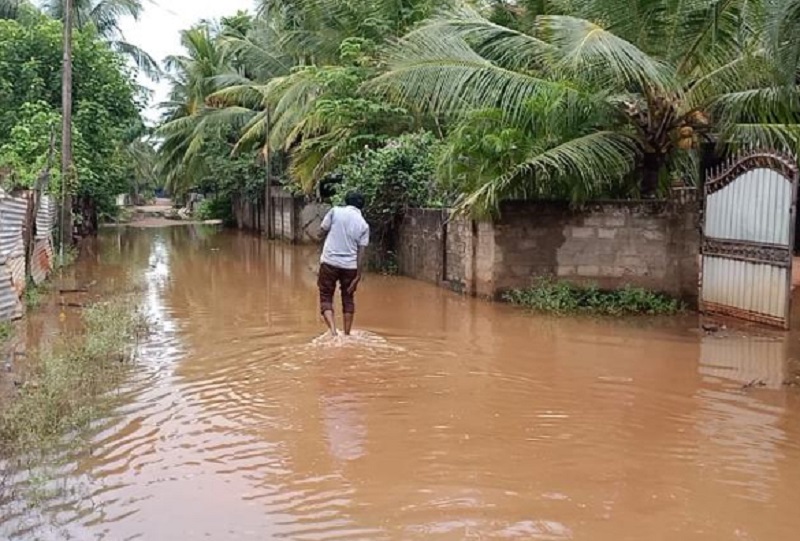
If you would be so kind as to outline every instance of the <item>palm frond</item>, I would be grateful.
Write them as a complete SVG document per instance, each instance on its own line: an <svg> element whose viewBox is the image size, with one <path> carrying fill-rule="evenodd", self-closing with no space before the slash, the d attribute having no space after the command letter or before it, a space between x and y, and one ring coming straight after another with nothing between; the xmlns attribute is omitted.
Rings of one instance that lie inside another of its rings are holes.
<svg viewBox="0 0 800 541"><path fill-rule="evenodd" d="M777 67L782 75L782 83L789 85L796 84L800 70L800 0L771 0L767 2L767 14L765 27L768 38L768 45L771 55L776 61Z"/></svg>
<svg viewBox="0 0 800 541"><path fill-rule="evenodd" d="M474 109L499 108L508 111L509 116L519 118L524 112L524 104L544 91L553 90L578 92L565 83L499 67L480 56L460 37L452 35L441 35L431 31L420 31L397 43L391 50L389 71L364 84L365 90L383 95L397 103L417 107L425 113L449 115L462 115Z"/></svg>
<svg viewBox="0 0 800 541"><path fill-rule="evenodd" d="M122 55L130 58L139 69L148 77L154 81L158 81L161 76L161 70L158 63L149 53L135 45L125 41L119 40L115 40L110 43L111 47Z"/></svg>
<svg viewBox="0 0 800 541"><path fill-rule="evenodd" d="M480 56L507 69L518 70L545 69L555 50L550 44L534 36L490 22L473 9L465 6L460 6L454 9L443 11L429 21L421 28L412 32L404 38L413 41L416 34L434 33L443 38L450 36L464 40Z"/></svg>
<svg viewBox="0 0 800 541"><path fill-rule="evenodd" d="M537 21L538 30L557 50L557 59L554 69L574 80L585 80L595 88L616 89L656 89L660 91L670 91L677 88L677 84L668 66L647 54L630 42L619 37L596 23L575 17L550 15L539 17Z"/></svg>
<svg viewBox="0 0 800 541"><path fill-rule="evenodd" d="M730 141L734 146L762 148L772 149L796 156L800 153L800 124L762 123L742 123L733 125L726 133L726 140Z"/></svg>
<svg viewBox="0 0 800 541"><path fill-rule="evenodd" d="M564 182L572 185L575 196L583 193L575 188L582 187L584 192L592 194L592 187L626 175L633 169L638 153L636 141L617 132L601 131L570 140L551 148L537 149L535 153L503 175L492 180L464 197L459 205L459 210L483 214L498 210L501 200L532 197L545 191L541 187L547 183Z"/></svg>

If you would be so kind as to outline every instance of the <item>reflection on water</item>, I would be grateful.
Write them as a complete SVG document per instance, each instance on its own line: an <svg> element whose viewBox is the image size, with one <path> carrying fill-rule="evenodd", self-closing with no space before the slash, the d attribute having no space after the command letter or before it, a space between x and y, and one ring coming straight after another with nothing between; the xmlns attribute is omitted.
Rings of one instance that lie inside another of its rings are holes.
<svg viewBox="0 0 800 541"><path fill-rule="evenodd" d="M76 451L54 475L71 489L45 500L42 513L33 512L19 499L0 518L0 538L140 540L339 539L516 539L665 540L796 539L800 518L794 511L800 484L800 403L797 390L785 385L795 376L796 336L704 336L691 319L658 320L647 324L530 316L513 309L460 297L408 279L368 276L359 295L358 336L333 342L322 334L315 293L316 250L268 243L256 237L197 228L173 228L157 231L109 230L81 262L75 281L111 289L138 282L156 330L143 349L136 377L124 392L119 409L99 426L89 448Z"/></svg>

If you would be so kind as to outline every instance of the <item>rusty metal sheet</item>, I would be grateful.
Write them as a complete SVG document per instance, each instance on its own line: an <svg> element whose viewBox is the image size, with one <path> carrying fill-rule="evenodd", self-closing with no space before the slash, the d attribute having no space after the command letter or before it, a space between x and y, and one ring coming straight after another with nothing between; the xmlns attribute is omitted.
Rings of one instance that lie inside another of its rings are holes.
<svg viewBox="0 0 800 541"><path fill-rule="evenodd" d="M12 282L11 274L6 265L0 265L0 320L5 321L17 319L23 316L23 308L19 297L17 291Z"/></svg>
<svg viewBox="0 0 800 541"><path fill-rule="evenodd" d="M35 284L39 285L46 280L53 268L53 250L52 245L49 239L37 240L34 249L33 256L31 262L31 276Z"/></svg>
<svg viewBox="0 0 800 541"><path fill-rule="evenodd" d="M4 192L0 192L0 260L17 255L24 255L23 230L27 212L28 204L27 199L20 197L13 197Z"/></svg>
<svg viewBox="0 0 800 541"><path fill-rule="evenodd" d="M13 284L19 295L23 293L27 284L26 277L25 260L25 256L15 256L7 259L6 264L11 274Z"/></svg>
<svg viewBox="0 0 800 541"><path fill-rule="evenodd" d="M791 284L798 175L796 162L792 158L765 151L749 151L732 159L720 169L711 171L705 189L704 237L702 247L701 310L771 325L788 328L791 302Z"/></svg>

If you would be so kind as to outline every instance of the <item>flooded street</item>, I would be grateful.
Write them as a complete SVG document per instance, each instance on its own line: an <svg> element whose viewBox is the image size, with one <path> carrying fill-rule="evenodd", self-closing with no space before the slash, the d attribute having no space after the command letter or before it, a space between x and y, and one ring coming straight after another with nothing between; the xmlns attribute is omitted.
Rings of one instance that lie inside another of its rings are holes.
<svg viewBox="0 0 800 541"><path fill-rule="evenodd" d="M89 449L77 449L56 476L69 488L32 509L22 500L2 512L0 539L93 540L441 540L492 539L621 541L628 540L795 540L800 534L800 389L786 386L799 373L800 335L751 331L703 335L692 316L635 322L534 316L510 307L469 299L410 279L367 276L358 296L357 339L332 348L316 340L324 330L316 308L316 249L271 243L250 235L191 227L107 230L78 266L81 279L108 288L142 280L144 303L155 327L115 413L100 424Z"/></svg>

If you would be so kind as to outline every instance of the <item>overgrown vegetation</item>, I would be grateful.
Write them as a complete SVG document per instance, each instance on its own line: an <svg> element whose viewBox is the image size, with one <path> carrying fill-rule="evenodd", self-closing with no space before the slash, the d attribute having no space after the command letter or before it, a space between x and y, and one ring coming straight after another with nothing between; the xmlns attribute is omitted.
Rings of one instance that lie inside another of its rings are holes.
<svg viewBox="0 0 800 541"><path fill-rule="evenodd" d="M350 157L338 170L343 180L335 189L334 203L342 204L348 191L359 191L366 199L365 215L373 226L385 227L394 222L409 208L441 208L447 203L447 197L435 180L436 161L438 146L436 138L429 131L400 136L385 146L375 149L369 148Z"/></svg>
<svg viewBox="0 0 800 541"><path fill-rule="evenodd" d="M14 335L14 323L7 321L2 321L0 324L0 347L6 344Z"/></svg>
<svg viewBox="0 0 800 541"><path fill-rule="evenodd" d="M59 250L55 255L54 260L54 270L58 270L70 267L78 259L78 248L74 246L68 246L63 251Z"/></svg>
<svg viewBox="0 0 800 541"><path fill-rule="evenodd" d="M800 0L706 2L657 0L644 3L625 0L470 2L459 0L413 0L399 4L391 0L260 0L257 15L244 13L189 29L183 34L187 53L170 63L173 95L166 107L161 161L176 190L187 190L207 164L234 156L262 167L269 155L272 184L290 184L310 195L320 192L320 184L342 172L345 182L374 192L381 215L392 215L397 179L388 171L381 186L361 175L357 165L423 130L433 140L421 160L434 153L427 184L456 197L462 209L481 214L496 212L504 199L553 198L577 202L599 197L657 196L676 180L695 182L703 142L716 141L732 146L760 143L796 151L800 129L800 92L797 85L800 54ZM225 187L231 194L248 183L245 176L238 176L240 184Z"/></svg>
<svg viewBox="0 0 800 541"><path fill-rule="evenodd" d="M88 306L83 313L83 331L73 336L64 337L46 351L41 351L28 360L27 371L22 376L22 382L6 408L0 414L0 457L20 456L47 448L65 433L81 429L98 416L103 409L105 393L118 384L128 367L138 339L146 330L146 323L136 306L127 297Z"/></svg>
<svg viewBox="0 0 800 541"><path fill-rule="evenodd" d="M25 307L29 310L38 308L45 300L49 287L48 283L37 284L31 279L29 279L23 294L23 299Z"/></svg>
<svg viewBox="0 0 800 541"><path fill-rule="evenodd" d="M227 226L235 222L232 209L232 202L230 197L222 196L203 200L198 206L195 212L195 217L199 220L222 220Z"/></svg>
<svg viewBox="0 0 800 541"><path fill-rule="evenodd" d="M515 305L540 312L560 314L570 314L579 313L614 316L637 315L673 315L683 310L684 306L680 301L663 294L628 286L614 290L603 290L594 285L582 286L549 278L538 279L530 288L511 290L505 293L502 299Z"/></svg>
<svg viewBox="0 0 800 541"><path fill-rule="evenodd" d="M62 181L75 197L76 222L89 233L99 216L113 216L117 209L114 198L118 193L140 193L152 179L147 178L148 163L155 164L154 148L148 142L140 114L145 96L135 82L135 73L128 61L130 57L119 52L137 53L135 48L119 40L117 18L134 8L137 0L101 2L79 0L75 4L78 15L73 41L74 93L73 123L74 170L65 181L59 174L61 126L61 105L62 23L47 14L60 15L60 0L47 3L45 11L40 11L26 1L24 10L0 10L0 162L0 178L4 187L29 187L45 167L52 136L56 147L49 189L59 195ZM133 54L145 65L147 56Z"/></svg>

